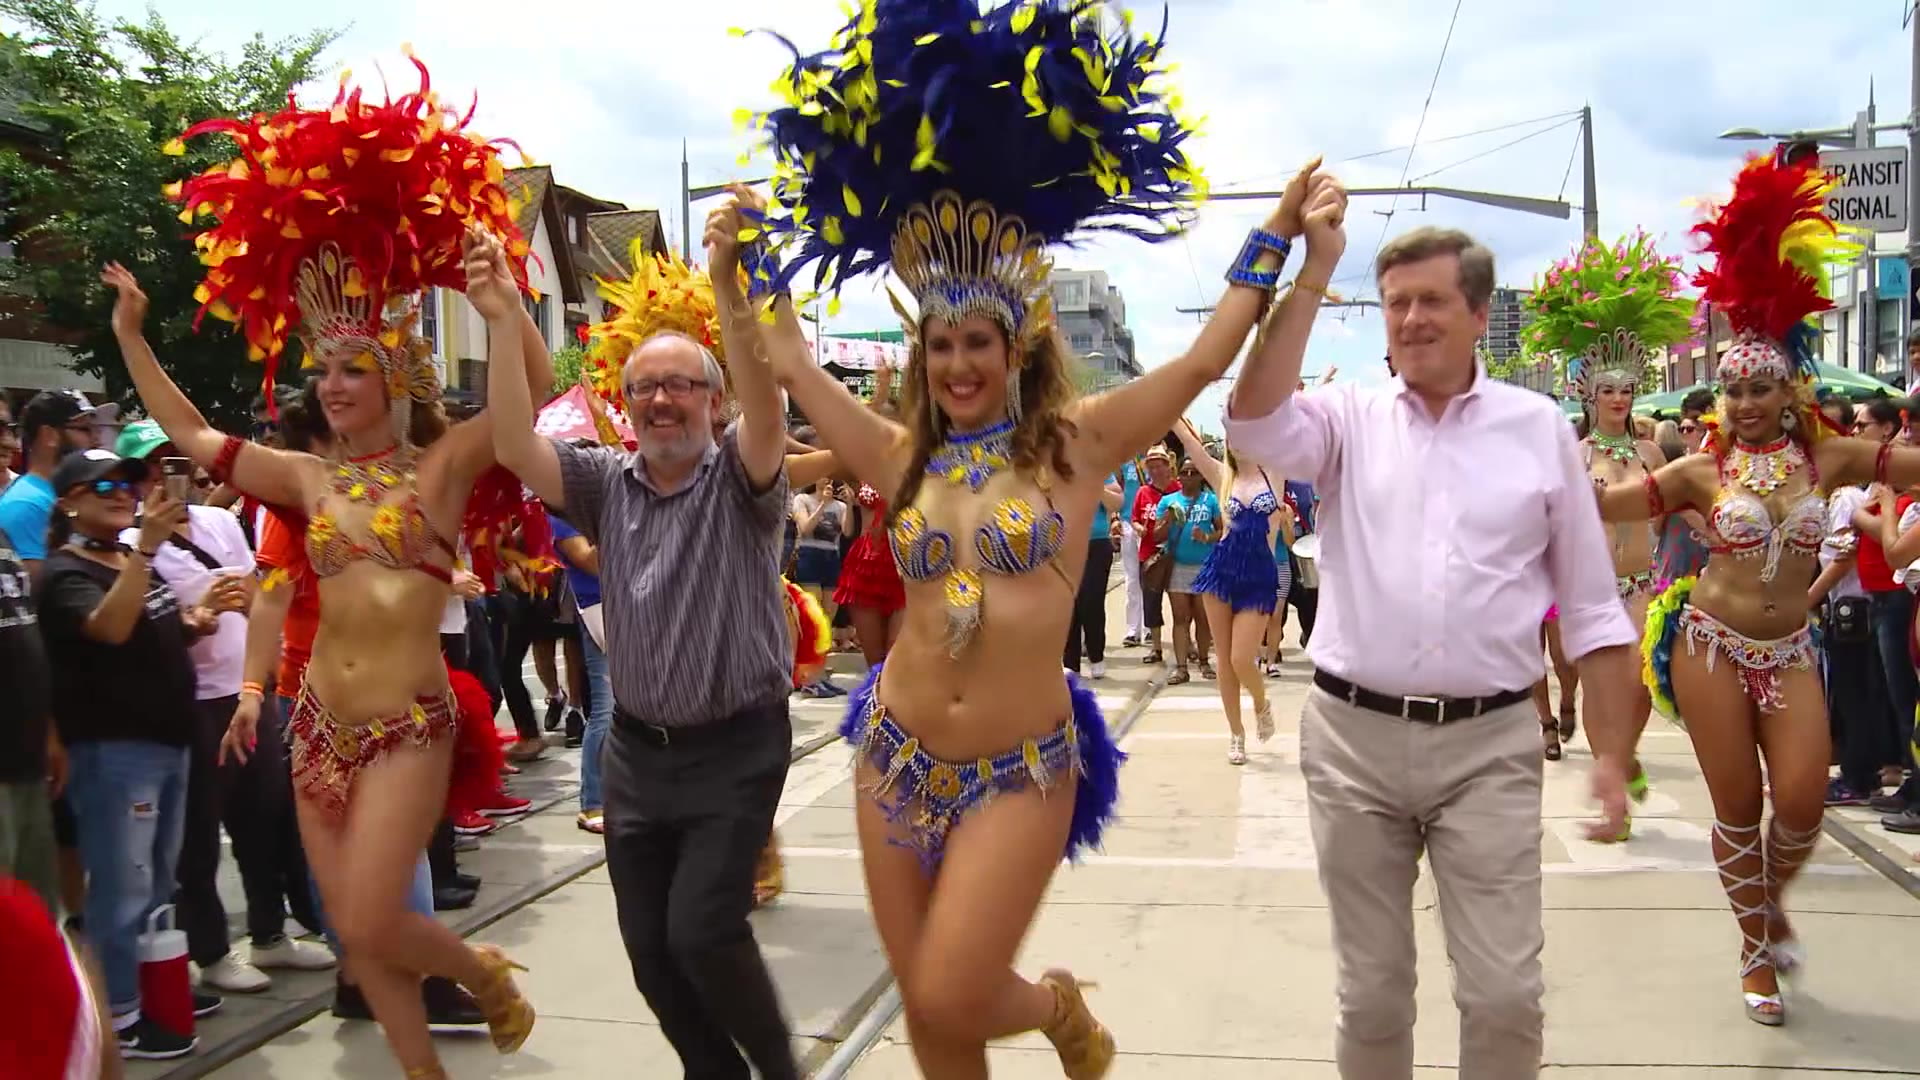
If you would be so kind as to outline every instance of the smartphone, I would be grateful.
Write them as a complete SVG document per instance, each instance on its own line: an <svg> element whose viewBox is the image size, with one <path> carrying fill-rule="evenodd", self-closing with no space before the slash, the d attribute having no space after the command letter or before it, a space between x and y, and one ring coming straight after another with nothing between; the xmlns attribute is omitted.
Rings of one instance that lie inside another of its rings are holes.
<svg viewBox="0 0 1920 1080"><path fill-rule="evenodd" d="M186 501L192 489L192 477L194 466L191 459L183 457L167 457L162 460L161 469L165 491L170 499L182 502Z"/></svg>

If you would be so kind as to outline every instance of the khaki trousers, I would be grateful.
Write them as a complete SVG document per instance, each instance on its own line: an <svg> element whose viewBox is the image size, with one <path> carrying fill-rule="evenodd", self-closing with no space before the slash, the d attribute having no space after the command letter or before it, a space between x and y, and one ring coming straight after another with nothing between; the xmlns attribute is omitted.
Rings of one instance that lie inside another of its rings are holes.
<svg viewBox="0 0 1920 1080"><path fill-rule="evenodd" d="M1337 966L1337 1064L1343 1080L1410 1080L1414 1059L1416 951L1411 897L1423 848L1432 866L1460 1018L1461 1080L1530 1080L1538 1076L1542 1055L1541 742L1532 706L1528 701L1473 719L1437 725L1408 721L1350 705L1316 687L1310 693L1301 723L1300 752L1320 877L1329 904Z"/></svg>

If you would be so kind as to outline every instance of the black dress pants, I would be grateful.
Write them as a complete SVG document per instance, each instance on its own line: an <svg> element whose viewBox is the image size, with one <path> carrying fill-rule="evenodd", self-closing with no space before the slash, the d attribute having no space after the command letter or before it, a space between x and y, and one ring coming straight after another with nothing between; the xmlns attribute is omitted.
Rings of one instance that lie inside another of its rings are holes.
<svg viewBox="0 0 1920 1080"><path fill-rule="evenodd" d="M1826 697L1842 782L1856 792L1872 795L1880 791L1880 769L1886 762L1899 760L1900 749L1889 724L1890 710L1877 642L1871 634L1854 641L1842 641L1834 631L1834 619L1828 617L1823 643L1826 666Z"/></svg>
<svg viewBox="0 0 1920 1080"><path fill-rule="evenodd" d="M218 746L237 705L237 696L199 701L190 754L187 800L175 899L180 926L187 934L191 960L205 968L226 956L230 947L227 915L216 886L223 823L231 841L247 902L246 923L253 943L266 946L281 937L292 897L294 915L309 928L317 924L306 890L307 872L293 816L291 781L279 723L266 707L257 728L258 743L244 765L231 759L217 766Z"/></svg>
<svg viewBox="0 0 1920 1080"><path fill-rule="evenodd" d="M1090 663L1104 663L1106 620L1106 594L1114 553L1112 543L1106 535L1100 535L1090 542L1084 572L1077 591L1063 661L1066 669L1078 671L1083 653Z"/></svg>
<svg viewBox="0 0 1920 1080"><path fill-rule="evenodd" d="M636 984L682 1062L687 1080L748 1080L750 1066L763 1080L799 1080L786 1021L749 922L757 860L768 840L788 768L792 733L785 697L700 727L662 731L623 711L617 712L602 757L607 855L620 929Z"/></svg>

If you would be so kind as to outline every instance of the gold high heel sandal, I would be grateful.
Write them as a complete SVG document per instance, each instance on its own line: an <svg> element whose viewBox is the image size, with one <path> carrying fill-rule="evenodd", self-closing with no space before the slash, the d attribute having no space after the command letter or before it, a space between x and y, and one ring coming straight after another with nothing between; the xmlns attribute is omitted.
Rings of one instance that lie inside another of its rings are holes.
<svg viewBox="0 0 1920 1080"><path fill-rule="evenodd" d="M1055 998L1054 1018L1041 1032L1057 1050L1067 1080L1101 1080L1109 1070L1116 1054L1116 1043L1111 1033L1092 1016L1080 990L1096 984L1079 980L1068 971L1056 969L1045 973L1039 982L1052 988Z"/></svg>
<svg viewBox="0 0 1920 1080"><path fill-rule="evenodd" d="M448 1080L448 1076L442 1065L435 1065L431 1066L411 1068L406 1071L405 1076L408 1080Z"/></svg>
<svg viewBox="0 0 1920 1080"><path fill-rule="evenodd" d="M493 1043L501 1054L514 1052L522 1046L530 1034L536 1018L534 1009L514 982L512 972L528 970L509 959L499 947L491 945L472 946L477 961L488 971L486 986L468 988L485 1014Z"/></svg>

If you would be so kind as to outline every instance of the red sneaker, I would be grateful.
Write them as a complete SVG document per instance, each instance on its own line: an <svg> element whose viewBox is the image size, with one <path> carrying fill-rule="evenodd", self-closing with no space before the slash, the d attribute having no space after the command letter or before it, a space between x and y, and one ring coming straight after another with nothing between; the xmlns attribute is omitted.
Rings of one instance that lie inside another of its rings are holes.
<svg viewBox="0 0 1920 1080"><path fill-rule="evenodd" d="M514 796L500 788L493 797L474 808L487 817L502 817L526 813L531 807L531 800Z"/></svg>
<svg viewBox="0 0 1920 1080"><path fill-rule="evenodd" d="M500 825L478 812L470 810L462 810L452 814L449 819L456 834L464 836L482 836L497 830Z"/></svg>

